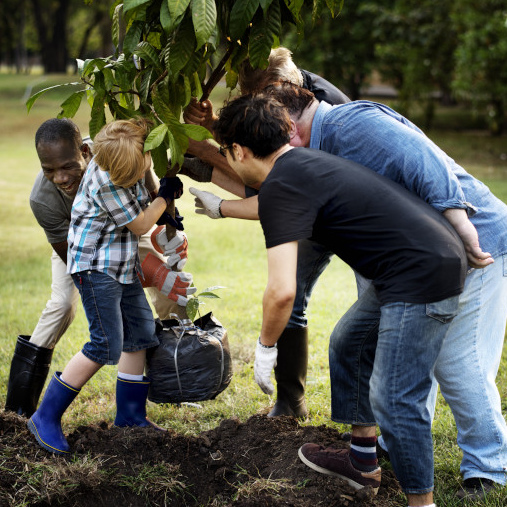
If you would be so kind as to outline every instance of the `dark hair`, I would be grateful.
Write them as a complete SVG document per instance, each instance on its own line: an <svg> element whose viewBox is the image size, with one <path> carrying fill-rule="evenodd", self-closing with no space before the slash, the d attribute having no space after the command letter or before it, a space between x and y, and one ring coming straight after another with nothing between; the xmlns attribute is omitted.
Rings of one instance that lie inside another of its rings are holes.
<svg viewBox="0 0 507 507"><path fill-rule="evenodd" d="M261 93L256 95L245 95L233 100L220 110L218 119L214 124L213 128L217 141L224 146L230 146L234 143L250 148L255 158L264 158L289 142L290 138L290 119L285 107L272 97Z"/></svg>
<svg viewBox="0 0 507 507"><path fill-rule="evenodd" d="M264 89L263 93L271 96L286 107L290 115L299 118L304 110L312 103L315 98L314 94L308 90L286 81L271 84Z"/></svg>
<svg viewBox="0 0 507 507"><path fill-rule="evenodd" d="M67 118L51 118L40 125L35 135L35 144L36 148L41 143L52 143L64 140L75 145L79 149L83 143L80 131L76 124L71 120Z"/></svg>

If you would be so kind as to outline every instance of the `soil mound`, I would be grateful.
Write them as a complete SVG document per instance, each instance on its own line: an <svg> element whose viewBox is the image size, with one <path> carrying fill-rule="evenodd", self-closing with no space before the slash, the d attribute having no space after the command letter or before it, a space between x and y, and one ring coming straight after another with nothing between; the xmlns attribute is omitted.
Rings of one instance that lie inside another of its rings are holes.
<svg viewBox="0 0 507 507"><path fill-rule="evenodd" d="M70 458L50 455L38 446L26 427L26 420L14 414L0 411L0 507L27 505L37 507L62 505L81 507L122 506L141 507L154 506L265 507L292 506L297 507L336 506L359 507L373 506L382 507L400 505L400 490L391 470L384 470L378 496L373 496L369 487L356 492L343 481L314 472L298 460L297 451L304 442L314 442L339 448L349 445L335 430L327 427L300 426L296 420L288 417L272 418L256 415L243 423L235 419L224 420L218 427L194 437L148 429L119 429L105 422L92 426L80 427L68 436L69 444L75 452Z"/></svg>

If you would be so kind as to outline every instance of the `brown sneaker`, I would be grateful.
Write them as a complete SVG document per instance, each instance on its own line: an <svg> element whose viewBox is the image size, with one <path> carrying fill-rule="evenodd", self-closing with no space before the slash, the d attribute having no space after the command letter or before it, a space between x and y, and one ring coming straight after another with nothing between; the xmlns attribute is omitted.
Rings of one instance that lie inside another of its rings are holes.
<svg viewBox="0 0 507 507"><path fill-rule="evenodd" d="M371 472L363 472L355 468L352 464L349 457L350 451L347 449L334 449L330 447L326 448L312 443L306 443L298 450L298 454L301 460L309 467L318 472L329 475L338 477L344 480L355 489L360 489L366 486L370 486L376 495L379 488L381 480L381 469L380 467Z"/></svg>

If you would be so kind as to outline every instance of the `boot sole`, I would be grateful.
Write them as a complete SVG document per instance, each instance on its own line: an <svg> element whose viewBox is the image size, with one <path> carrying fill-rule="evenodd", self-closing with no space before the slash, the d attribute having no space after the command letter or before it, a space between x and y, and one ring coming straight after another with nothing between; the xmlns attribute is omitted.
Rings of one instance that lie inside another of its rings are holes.
<svg viewBox="0 0 507 507"><path fill-rule="evenodd" d="M61 450L51 446L43 441L40 436L32 420L30 419L27 424L29 430L34 436L41 447L50 452L56 454L62 455L66 455L70 454L70 451Z"/></svg>
<svg viewBox="0 0 507 507"><path fill-rule="evenodd" d="M298 451L298 455L302 462L312 469L320 473L331 476L337 477L347 482L350 486L356 490L362 489L366 486L357 482L350 478L319 466L308 460L302 453L300 448ZM378 493L379 487L371 487L375 495Z"/></svg>

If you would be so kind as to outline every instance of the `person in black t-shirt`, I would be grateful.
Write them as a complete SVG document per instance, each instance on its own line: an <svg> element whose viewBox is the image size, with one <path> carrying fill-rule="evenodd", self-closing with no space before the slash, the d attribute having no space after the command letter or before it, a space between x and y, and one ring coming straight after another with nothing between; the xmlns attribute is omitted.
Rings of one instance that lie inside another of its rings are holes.
<svg viewBox="0 0 507 507"><path fill-rule="evenodd" d="M266 94L239 97L223 108L213 130L226 153L227 161L247 185L259 185L259 214L266 241L268 261L268 281L263 300L263 321L256 349L254 370L255 380L266 394L274 392L270 375L278 356L276 344L288 321L296 292L296 271L299 240L309 238L326 246L362 275L373 280L372 287L360 297L378 298L381 316L377 339L356 356L337 359L349 366L349 375L358 377L362 388L359 399L354 400L371 413L372 421L352 428L353 435L364 438L364 447L323 453L317 444L305 444L298 451L301 460L314 469L344 478L356 489L369 486L378 491L381 473L377 460L368 456L368 444L375 435L375 420L388 441L391 460L396 475L408 497L410 505L431 505L433 500L433 454L430 418L425 407L431 385L432 370L448 327L458 309L458 296L462 292L467 268L467 260L463 244L450 223L426 203L397 184L355 163L320 151L289 146L290 119L284 107ZM366 323L357 322L351 340L365 339L371 334ZM350 405L351 415L356 408Z"/></svg>
<svg viewBox="0 0 507 507"><path fill-rule="evenodd" d="M277 400L268 417L285 415L305 418L308 414L305 399L305 388L308 358L308 326L306 311L313 288L318 278L317 273L323 272L334 254L327 247L309 239L301 239L299 243L297 289L292 313L287 325L278 342L278 360L274 370L277 386ZM317 100L336 105L350 102L350 98L328 81L313 73L298 68L292 59L290 50L284 47L279 47L271 50L267 69L254 69L246 59L241 66L238 83L242 94L256 92L275 82L284 81L295 83L313 92ZM208 180L241 197L249 197L257 194L257 190L251 187L244 187L244 192L238 193L226 174L230 176L230 172L225 171L226 160L214 150L213 161L219 170L208 167ZM213 110L210 101L200 102L195 101L184 113L184 117L187 122L200 124L212 130ZM212 218L234 217L234 206L239 203L243 205L249 201L224 201L219 211L220 198L208 192L192 189L193 193L201 200L209 200L215 213L205 212ZM190 172L191 166L196 170L198 159L187 159L181 172L199 181L204 181ZM191 143L191 153L203 158L207 158L207 152L192 151L197 146L204 151L208 145L204 142L198 143ZM257 219L257 204L255 200L255 207L250 218Z"/></svg>

